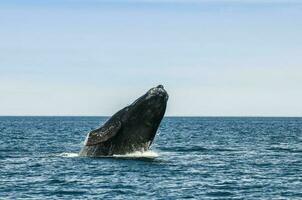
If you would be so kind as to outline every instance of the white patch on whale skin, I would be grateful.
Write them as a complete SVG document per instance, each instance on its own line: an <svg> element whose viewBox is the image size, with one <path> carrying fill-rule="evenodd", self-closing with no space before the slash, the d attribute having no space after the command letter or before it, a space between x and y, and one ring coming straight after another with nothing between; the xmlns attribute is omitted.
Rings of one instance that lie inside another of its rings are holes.
<svg viewBox="0 0 302 200"><path fill-rule="evenodd" d="M151 91L150 89L146 98L147 99L151 98L152 96L157 95L160 93L165 93L165 90L161 88L152 88Z"/></svg>

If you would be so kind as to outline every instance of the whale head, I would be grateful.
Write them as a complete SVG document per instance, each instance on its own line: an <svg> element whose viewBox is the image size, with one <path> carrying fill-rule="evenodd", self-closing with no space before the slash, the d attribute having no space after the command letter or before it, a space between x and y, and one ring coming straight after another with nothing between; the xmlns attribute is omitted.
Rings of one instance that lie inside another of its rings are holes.
<svg viewBox="0 0 302 200"><path fill-rule="evenodd" d="M167 103L169 97L168 94L162 85L158 85L157 87L152 88L145 94L139 98L133 103L130 106L130 110L131 115L135 117L137 116L143 121L146 123L151 123L156 121L161 120L165 112Z"/></svg>
<svg viewBox="0 0 302 200"><path fill-rule="evenodd" d="M168 94L162 85L158 85L157 87L152 88L126 108L127 110L126 114L123 117L123 134L122 134L127 141L129 141L134 148L147 150L151 144L155 136L156 132L165 113L168 99L169 98Z"/></svg>
<svg viewBox="0 0 302 200"><path fill-rule="evenodd" d="M168 94L162 85L158 85L158 86L150 89L149 91L139 98L129 106L129 114L128 112L129 120L132 121L133 119L137 125L142 126L152 127L157 129L164 115L166 109L167 103L169 97Z"/></svg>

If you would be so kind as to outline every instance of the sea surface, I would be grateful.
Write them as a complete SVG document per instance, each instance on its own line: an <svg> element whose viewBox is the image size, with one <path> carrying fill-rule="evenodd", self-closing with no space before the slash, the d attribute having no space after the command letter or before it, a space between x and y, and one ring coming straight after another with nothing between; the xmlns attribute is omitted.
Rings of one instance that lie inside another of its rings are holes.
<svg viewBox="0 0 302 200"><path fill-rule="evenodd" d="M108 158L85 158L77 155L88 132L106 121L107 117L0 117L0 199L150 199L275 199L302 199L302 118L255 118L201 117L168 117L164 119L157 134L151 150L144 153L139 152L127 155L118 155Z"/></svg>

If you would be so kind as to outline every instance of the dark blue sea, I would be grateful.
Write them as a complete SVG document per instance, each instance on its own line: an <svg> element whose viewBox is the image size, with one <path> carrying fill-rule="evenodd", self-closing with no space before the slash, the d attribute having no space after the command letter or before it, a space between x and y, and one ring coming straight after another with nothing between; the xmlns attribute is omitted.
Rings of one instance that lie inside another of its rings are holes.
<svg viewBox="0 0 302 200"><path fill-rule="evenodd" d="M302 199L302 118L235 118L213 117L166 117L162 123L150 152L141 154L103 158L88 158L76 156L82 146L87 132L97 127L105 121L107 117L0 117L0 199L150 199Z"/></svg>

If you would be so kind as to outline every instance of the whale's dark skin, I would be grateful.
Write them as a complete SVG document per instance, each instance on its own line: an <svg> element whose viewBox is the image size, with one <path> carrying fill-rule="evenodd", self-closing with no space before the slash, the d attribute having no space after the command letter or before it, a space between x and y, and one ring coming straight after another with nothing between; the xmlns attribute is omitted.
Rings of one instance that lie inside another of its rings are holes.
<svg viewBox="0 0 302 200"><path fill-rule="evenodd" d="M90 132L87 136L84 146L80 152L80 156L98 157L99 156L108 156L125 154L137 151L144 151L148 150L156 134L156 132L165 113L168 97L168 95L161 84L159 86L152 88L145 94L128 106L119 111L110 118L104 125L97 129Z"/></svg>

